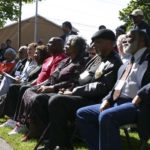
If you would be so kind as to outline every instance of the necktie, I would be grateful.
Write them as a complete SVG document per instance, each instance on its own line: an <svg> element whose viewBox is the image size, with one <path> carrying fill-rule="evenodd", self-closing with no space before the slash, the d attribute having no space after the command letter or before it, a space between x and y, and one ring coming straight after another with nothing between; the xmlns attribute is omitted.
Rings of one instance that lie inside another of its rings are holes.
<svg viewBox="0 0 150 150"><path fill-rule="evenodd" d="M113 100L116 101L119 97L121 93L121 91L124 85L125 81L129 75L130 72L132 68L134 62L134 58L133 55L129 63L130 64L128 64L126 69L122 75L118 83L115 87L115 89L113 95Z"/></svg>

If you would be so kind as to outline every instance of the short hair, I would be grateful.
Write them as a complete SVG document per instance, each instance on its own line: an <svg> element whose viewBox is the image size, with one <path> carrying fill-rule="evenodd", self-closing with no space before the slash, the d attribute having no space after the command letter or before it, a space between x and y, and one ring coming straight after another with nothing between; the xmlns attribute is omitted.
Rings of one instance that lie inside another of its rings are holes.
<svg viewBox="0 0 150 150"><path fill-rule="evenodd" d="M4 54L4 55L8 54L12 54L15 59L16 56L16 51L15 50L11 48L7 48Z"/></svg>
<svg viewBox="0 0 150 150"><path fill-rule="evenodd" d="M55 49L56 50L51 53L59 53L63 51L64 43L63 39L59 37L51 37L48 42L47 45L48 46L49 46L49 42L52 38L54 43L53 44L55 43L55 47L58 47Z"/></svg>
<svg viewBox="0 0 150 150"><path fill-rule="evenodd" d="M48 55L47 46L43 45L40 45L36 47L36 50L41 52L42 57L47 57Z"/></svg>
<svg viewBox="0 0 150 150"><path fill-rule="evenodd" d="M121 25L116 28L116 33L118 31L123 34L127 33L126 32L126 26L125 25Z"/></svg>
<svg viewBox="0 0 150 150"><path fill-rule="evenodd" d="M23 45L25 46L21 46L18 51L23 50L27 50L27 46Z"/></svg>
<svg viewBox="0 0 150 150"><path fill-rule="evenodd" d="M66 26L67 27L71 30L72 28L72 24L70 23L72 22L66 21L62 23L62 26Z"/></svg>
<svg viewBox="0 0 150 150"><path fill-rule="evenodd" d="M132 33L130 34L138 35L141 39L142 37L145 43L145 46L148 47L150 47L150 41L148 36L147 33L139 29L134 29L130 31Z"/></svg>
<svg viewBox="0 0 150 150"><path fill-rule="evenodd" d="M43 45L40 45L36 47L36 50L40 52L40 60L43 61L49 56L47 49L47 46Z"/></svg>
<svg viewBox="0 0 150 150"><path fill-rule="evenodd" d="M86 41L83 37L76 35L72 35L70 36L71 44L72 42L74 46L78 51L79 55L80 55L84 54L87 47L87 45Z"/></svg>
<svg viewBox="0 0 150 150"><path fill-rule="evenodd" d="M98 29L101 30L102 29L106 29L106 26L104 25L100 25Z"/></svg>
<svg viewBox="0 0 150 150"><path fill-rule="evenodd" d="M35 49L37 47L37 43L33 42L34 43L30 43L28 46L28 47L32 47L32 45Z"/></svg>

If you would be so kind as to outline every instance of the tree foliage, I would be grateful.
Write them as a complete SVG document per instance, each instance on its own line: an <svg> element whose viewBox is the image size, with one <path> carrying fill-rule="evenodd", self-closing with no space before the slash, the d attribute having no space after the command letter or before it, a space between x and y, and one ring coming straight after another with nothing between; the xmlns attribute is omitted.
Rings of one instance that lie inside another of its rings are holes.
<svg viewBox="0 0 150 150"><path fill-rule="evenodd" d="M144 18L146 22L150 24L150 0L131 0L126 8L122 9L119 13L119 19L123 21L124 21L127 25L129 28L132 24L130 17L129 17L131 13L134 9L140 8L143 12L144 14Z"/></svg>
<svg viewBox="0 0 150 150"><path fill-rule="evenodd" d="M13 20L17 20L17 19L19 15L19 5L20 1L23 3L30 3L35 1L33 0L0 0L0 27L3 27L6 22L7 19Z"/></svg>

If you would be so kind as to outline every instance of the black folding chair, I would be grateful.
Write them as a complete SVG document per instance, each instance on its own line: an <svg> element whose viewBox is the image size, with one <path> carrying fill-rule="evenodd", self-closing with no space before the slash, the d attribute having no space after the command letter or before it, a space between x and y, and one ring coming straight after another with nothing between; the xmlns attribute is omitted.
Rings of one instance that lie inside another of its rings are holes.
<svg viewBox="0 0 150 150"><path fill-rule="evenodd" d="M149 146L149 149L147 143L148 139L143 139L139 134L137 129L137 125L135 124L126 124L128 125L124 125L119 128L122 129L124 131L127 141L128 145L128 149L131 150L133 150L130 138L129 133L132 129L136 129L135 130L138 134L140 142L140 146L139 150L149 150L150 148Z"/></svg>

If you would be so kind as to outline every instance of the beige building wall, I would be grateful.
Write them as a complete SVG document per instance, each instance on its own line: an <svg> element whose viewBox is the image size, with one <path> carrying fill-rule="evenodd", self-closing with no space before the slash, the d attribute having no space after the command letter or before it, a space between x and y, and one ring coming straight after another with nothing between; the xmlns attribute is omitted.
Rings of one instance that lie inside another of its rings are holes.
<svg viewBox="0 0 150 150"><path fill-rule="evenodd" d="M37 26L38 32L37 31L38 37L37 39L41 39L44 43L45 45L49 39L50 38L55 36L59 36L63 34L63 32L60 26L40 16L38 16ZM21 45L25 45L30 43L33 42L34 42L34 31L35 21L35 17L31 17L31 18L24 20L21 23ZM0 44L6 41L6 39L11 39L12 41L12 47L15 47L13 48L18 49L18 22L8 26L1 29L0 30Z"/></svg>

